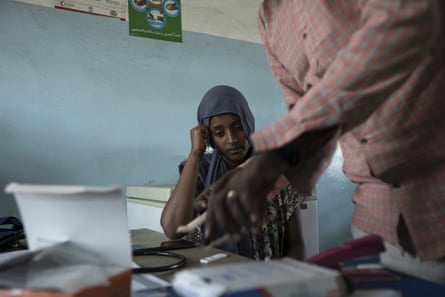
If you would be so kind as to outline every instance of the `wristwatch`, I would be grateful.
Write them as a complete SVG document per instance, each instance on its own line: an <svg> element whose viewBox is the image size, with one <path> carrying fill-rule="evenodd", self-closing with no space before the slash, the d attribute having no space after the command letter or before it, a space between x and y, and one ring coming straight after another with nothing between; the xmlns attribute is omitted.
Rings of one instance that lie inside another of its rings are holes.
<svg viewBox="0 0 445 297"><path fill-rule="evenodd" d="M275 154L288 163L290 167L295 167L300 160L301 159L299 154L295 149L292 144L293 143L289 143L277 149L270 151L274 154Z"/></svg>

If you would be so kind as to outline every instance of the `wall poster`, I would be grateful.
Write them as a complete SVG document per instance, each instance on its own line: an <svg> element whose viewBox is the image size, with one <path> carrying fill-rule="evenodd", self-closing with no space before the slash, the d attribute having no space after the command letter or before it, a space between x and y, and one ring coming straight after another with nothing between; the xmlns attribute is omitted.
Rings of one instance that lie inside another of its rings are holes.
<svg viewBox="0 0 445 297"><path fill-rule="evenodd" d="M97 15L118 18L122 20L126 20L127 16L127 0L93 0L95 1L87 0L54 0L54 7L56 8L79 12L87 13Z"/></svg>
<svg viewBox="0 0 445 297"><path fill-rule="evenodd" d="M128 0L129 33L130 35L135 36L145 37L177 42L182 42L181 6L181 0Z"/></svg>
<svg viewBox="0 0 445 297"><path fill-rule="evenodd" d="M127 12L128 5L126 0L61 0L14 0L20 2L61 9L77 12L87 13L90 14L110 17L117 18L125 21L128 17Z"/></svg>

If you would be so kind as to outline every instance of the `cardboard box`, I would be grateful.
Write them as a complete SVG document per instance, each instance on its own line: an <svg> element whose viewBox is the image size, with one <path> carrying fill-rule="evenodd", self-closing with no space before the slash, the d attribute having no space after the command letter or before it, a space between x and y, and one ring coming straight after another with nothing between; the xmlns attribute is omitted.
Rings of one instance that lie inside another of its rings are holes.
<svg viewBox="0 0 445 297"><path fill-rule="evenodd" d="M0 297L129 297L130 293L131 275L132 275L131 270L127 270L122 272L111 277L108 285L103 285L85 288L78 292L73 293L65 292L56 292L31 290L15 289L0 289Z"/></svg>
<svg viewBox="0 0 445 297"><path fill-rule="evenodd" d="M120 188L116 186L98 187L71 185L43 185L10 183L4 191L14 195L21 214L27 240L29 251L37 251L63 243L67 242L75 244L83 249L91 253L87 259L92 255L100 264L114 268L104 270L103 280L109 279L108 285L101 284L93 286L89 285L81 286L77 289L68 292L56 291L42 291L38 289L24 289L20 288L0 289L0 297L126 297L130 296L132 262L130 236L127 223L125 205Z"/></svg>

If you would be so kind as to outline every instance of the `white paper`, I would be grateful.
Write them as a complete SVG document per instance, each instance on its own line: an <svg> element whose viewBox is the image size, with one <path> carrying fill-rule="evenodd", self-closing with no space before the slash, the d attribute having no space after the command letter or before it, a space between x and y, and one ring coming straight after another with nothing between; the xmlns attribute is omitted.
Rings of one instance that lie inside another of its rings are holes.
<svg viewBox="0 0 445 297"><path fill-rule="evenodd" d="M169 295L167 288L170 287L170 283L152 274L148 273L142 274L132 274L131 291L131 297L145 297L149 296L156 297L168 297ZM132 264L133 268L138 268L140 267L137 263L133 262Z"/></svg>
<svg viewBox="0 0 445 297"><path fill-rule="evenodd" d="M182 296L207 297L213 297L220 296L225 293L237 292L252 289L265 288L268 292L270 296L296 296L297 293L302 292L307 296L321 296L329 291L336 290L341 290L338 283L340 275L339 271L323 268L318 266L288 258L283 258L260 262L256 261L252 262L233 263L201 268L197 268L185 269L175 273L172 283L173 288Z"/></svg>
<svg viewBox="0 0 445 297"><path fill-rule="evenodd" d="M99 258L96 254L77 245L71 242L66 242L35 251L26 250L22 253L14 253L15 257L5 258L3 262L0 262L0 287L5 288L16 288L34 290L45 290L56 291L75 292L86 287L97 285L104 285L108 284L108 278L118 270L115 266L109 267L99 262ZM113 268L115 272L111 274Z"/></svg>
<svg viewBox="0 0 445 297"><path fill-rule="evenodd" d="M402 293L391 289L369 289L367 290L358 290L353 293L350 297L402 297Z"/></svg>
<svg viewBox="0 0 445 297"><path fill-rule="evenodd" d="M61 185L38 185L10 183L6 188L7 193L14 194L20 211L25 230L28 245L30 250L37 250L58 243L70 241L75 243L98 254L102 262L124 268L130 268L132 263L130 236L127 224L125 204L120 188L116 186L100 187Z"/></svg>

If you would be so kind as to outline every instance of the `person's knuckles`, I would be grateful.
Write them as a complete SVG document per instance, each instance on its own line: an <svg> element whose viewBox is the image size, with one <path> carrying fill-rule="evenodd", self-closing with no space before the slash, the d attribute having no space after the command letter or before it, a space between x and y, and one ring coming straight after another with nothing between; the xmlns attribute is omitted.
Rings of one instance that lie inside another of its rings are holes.
<svg viewBox="0 0 445 297"><path fill-rule="evenodd" d="M232 212L234 220L235 223L236 221L239 230L240 227L248 227L250 226L249 215L249 210L244 208L241 203L236 203L236 205L232 207Z"/></svg>

